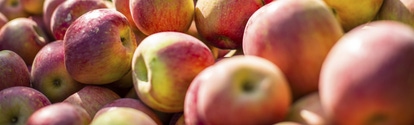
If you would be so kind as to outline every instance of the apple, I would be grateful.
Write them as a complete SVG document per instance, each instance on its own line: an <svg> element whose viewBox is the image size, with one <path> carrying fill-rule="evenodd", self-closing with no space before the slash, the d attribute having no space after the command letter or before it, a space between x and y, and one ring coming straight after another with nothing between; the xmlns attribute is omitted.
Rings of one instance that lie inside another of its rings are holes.
<svg viewBox="0 0 414 125"><path fill-rule="evenodd" d="M193 19L194 11L194 5L193 0L130 0L129 3L130 11L133 20L137 28L145 34L150 35L159 32L165 31L186 32L188 29Z"/></svg>
<svg viewBox="0 0 414 125"><path fill-rule="evenodd" d="M51 21L52 15L54 11L57 7L58 6L65 1L67 0L45 0L43 6L43 10L42 14L43 20L47 30L45 31L49 34L52 34L51 29ZM53 37L54 39L54 36Z"/></svg>
<svg viewBox="0 0 414 125"><path fill-rule="evenodd" d="M332 47L343 34L341 26L332 13L327 5L323 1L317 0L278 0L267 4L255 12L248 21L245 31L243 41L243 53L246 55L252 55L265 58L271 61L282 70L286 77L292 90L293 101L307 94L317 91L320 71L323 62L326 56Z"/></svg>
<svg viewBox="0 0 414 125"><path fill-rule="evenodd" d="M43 13L43 9L44 1L46 0L20 0L24 10L28 13L32 15L42 15Z"/></svg>
<svg viewBox="0 0 414 125"><path fill-rule="evenodd" d="M114 5L116 10L120 12L126 16L131 26L134 26L132 27L137 28L135 24L131 15L130 7L129 6L130 0L112 0L113 4Z"/></svg>
<svg viewBox="0 0 414 125"><path fill-rule="evenodd" d="M29 70L26 65L24 61L19 55L12 51L8 50L0 50L0 80L0 91L7 88L15 86L25 86L30 87L30 75Z"/></svg>
<svg viewBox="0 0 414 125"><path fill-rule="evenodd" d="M73 22L66 32L66 37L64 37L65 65L70 75L77 81L87 84L95 84L99 85L111 83L120 79L131 70L131 62L134 51L137 46L134 34L131 27L128 22L127 18L119 12L113 9L96 9L86 13Z"/></svg>
<svg viewBox="0 0 414 125"><path fill-rule="evenodd" d="M0 30L1 28L2 27L9 21L5 15L0 12Z"/></svg>
<svg viewBox="0 0 414 125"><path fill-rule="evenodd" d="M356 0L323 0L332 10L335 15L337 19L340 23L344 31L347 32L352 29L360 25L364 24L373 20L380 9L383 3L383 1L388 1L386 0L362 0L364 1Z"/></svg>
<svg viewBox="0 0 414 125"><path fill-rule="evenodd" d="M117 108L112 108L109 110L103 113L97 117L93 119L90 125L133 125L131 124L138 125L157 125L157 123L149 116L143 112L139 110L133 108L123 107L119 107Z"/></svg>
<svg viewBox="0 0 414 125"><path fill-rule="evenodd" d="M393 20L402 22L407 24L411 26L412 27L414 27L414 11L411 11L414 9L414 5L412 1L408 0L384 0L382 5L378 13L377 12L376 20Z"/></svg>
<svg viewBox="0 0 414 125"><path fill-rule="evenodd" d="M64 102L80 106L86 110L91 117L92 118L94 117L97 111L107 104L111 102L120 98L116 93L109 89L104 87L88 85L83 88L77 92L71 95L63 101L61 102Z"/></svg>
<svg viewBox="0 0 414 125"><path fill-rule="evenodd" d="M23 86L14 86L16 87L12 87L4 89L0 91L0 124L3 125L25 125L28 119L35 111L51 104L51 103L47 98L47 97L40 92L32 88Z"/></svg>
<svg viewBox="0 0 414 125"><path fill-rule="evenodd" d="M185 124L224 124L228 125L247 124L255 125L270 124L280 122L285 118L291 103L291 95L289 85L280 69L270 61L260 57L254 56L247 56L239 55L223 59L199 73L192 82L188 90L185 99L184 110Z"/></svg>
<svg viewBox="0 0 414 125"><path fill-rule="evenodd" d="M253 13L264 5L263 0L247 0L242 2L235 0L198 0L196 4L195 11L195 21L198 33L204 38L205 38L207 43L216 47L223 49L238 49L242 47L243 36L246 24L248 20Z"/></svg>
<svg viewBox="0 0 414 125"><path fill-rule="evenodd" d="M44 22L43 20L43 16L41 15L32 15L34 16L29 16L28 18L34 21L37 25L43 32L47 38L48 40L48 42L52 42L56 40L55 39L53 35L51 33L49 28L48 30L48 28Z"/></svg>
<svg viewBox="0 0 414 125"><path fill-rule="evenodd" d="M321 104L319 92L315 92L307 95L294 102L291 106L291 107L286 118L286 121L297 122L297 123L313 125L326 125L327 123L327 118Z"/></svg>
<svg viewBox="0 0 414 125"><path fill-rule="evenodd" d="M49 41L43 30L32 20L28 18L17 18L12 20L11 20L3 26L0 30L0 50L10 50L15 52L20 56L22 57L26 64L27 65L31 65L33 61L34 58L39 50Z"/></svg>
<svg viewBox="0 0 414 125"><path fill-rule="evenodd" d="M115 101L109 103L104 106L96 113L95 118L104 113L110 110L112 110L112 108L116 108L123 107L133 108L138 110L141 111L146 114L154 120L158 125L162 125L162 123L160 119L158 118L157 114L155 114L153 110L147 106L142 102L140 100L129 98L119 98L121 99L113 100Z"/></svg>
<svg viewBox="0 0 414 125"><path fill-rule="evenodd" d="M387 20L389 21L375 21L355 28L343 36L333 48L324 62L322 68L319 88L320 92L320 100L330 122L327 124L356 125L380 124L389 125L403 125L414 124L414 110L412 107L414 95L414 57L414 30L408 25L399 22Z"/></svg>
<svg viewBox="0 0 414 125"><path fill-rule="evenodd" d="M91 118L87 112L86 111L86 110L79 106L70 104L68 103L55 103L50 105L49 105L35 111L28 119L26 124L29 125L87 125L91 122Z"/></svg>
<svg viewBox="0 0 414 125"><path fill-rule="evenodd" d="M64 60L64 48L62 40L58 40L48 44L41 49L37 54L33 62L31 73L31 79L32 87L46 95L51 102L53 103L62 101L74 93L78 91L84 87L84 84L78 82L73 79L69 74L65 67Z"/></svg>
<svg viewBox="0 0 414 125"><path fill-rule="evenodd" d="M50 21L50 25L51 31L56 40L61 40L63 39L68 28L75 20L87 12L91 11L92 10L103 8L108 8L105 3L101 0L67 0L57 6L52 14Z"/></svg>
<svg viewBox="0 0 414 125"><path fill-rule="evenodd" d="M184 100L187 89L194 77L200 72L207 67L214 64L214 58L208 47L198 39L188 34L177 32L159 32L146 37L141 43L135 51L132 62L132 73L134 85L138 96L142 101L150 107L158 111L169 113L182 112L184 108Z"/></svg>
<svg viewBox="0 0 414 125"><path fill-rule="evenodd" d="M19 17L28 17L30 14L25 11L23 6L22 4L22 0L0 0L0 13L2 13L10 20L12 20Z"/></svg>
<svg viewBox="0 0 414 125"><path fill-rule="evenodd" d="M175 113L172 117L169 123L169 125L186 125L185 122L184 116L183 112L179 112L181 113Z"/></svg>

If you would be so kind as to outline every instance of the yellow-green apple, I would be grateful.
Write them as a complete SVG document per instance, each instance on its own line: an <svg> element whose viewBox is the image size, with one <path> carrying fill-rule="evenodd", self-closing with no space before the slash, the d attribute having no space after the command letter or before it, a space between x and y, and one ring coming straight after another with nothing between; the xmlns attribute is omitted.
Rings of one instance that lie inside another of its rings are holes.
<svg viewBox="0 0 414 125"><path fill-rule="evenodd" d="M73 22L69 27L64 38L65 62L66 67L70 75L77 81L87 84L99 84L99 85L111 83L120 79L131 70L131 63L132 57L137 46L134 34L131 27L128 22L127 18L119 12L113 9L96 9L86 13Z"/></svg>
<svg viewBox="0 0 414 125"><path fill-rule="evenodd" d="M24 10L31 15L42 15L43 13L43 9L44 1L46 0L21 0L21 4L22 4Z"/></svg>
<svg viewBox="0 0 414 125"><path fill-rule="evenodd" d="M264 5L263 0L246 0L242 2L237 0L198 0L196 4L195 11L195 18L194 18L198 32L203 38L205 38L207 43L216 47L223 49L238 49L242 47L242 41L245 28L247 22L250 17L253 13Z"/></svg>
<svg viewBox="0 0 414 125"><path fill-rule="evenodd" d="M0 12L0 30L1 28L2 27L9 21L7 17L3 14Z"/></svg>
<svg viewBox="0 0 414 125"><path fill-rule="evenodd" d="M382 5L378 13L377 14L376 20L393 20L402 22L407 24L414 28L414 5L413 1L409 0L384 0Z"/></svg>
<svg viewBox="0 0 414 125"><path fill-rule="evenodd" d="M254 13L249 20L246 27L243 42L243 51L245 55L253 55L265 58L271 61L281 69L289 82L294 100L295 100L305 95L318 90L318 81L321 67L324 59L332 47L343 34L342 28L339 23L335 18L328 6L323 1L317 0L278 0L265 5Z"/></svg>
<svg viewBox="0 0 414 125"><path fill-rule="evenodd" d="M181 113L174 113L174 114L171 119L169 123L169 125L186 125L185 122L184 116L183 112L179 112Z"/></svg>
<svg viewBox="0 0 414 125"><path fill-rule="evenodd" d="M63 39L68 28L75 20L87 12L91 11L92 10L103 8L107 8L107 7L103 0L67 0L57 6L53 12L50 21L50 25L51 31L54 37L58 40L59 40Z"/></svg>
<svg viewBox="0 0 414 125"><path fill-rule="evenodd" d="M17 18L10 21L0 29L0 50L10 50L15 52L20 56L22 57L26 64L27 65L31 65L33 61L34 58L39 50L49 41L46 35L42 29L32 20L28 18Z"/></svg>
<svg viewBox="0 0 414 125"><path fill-rule="evenodd" d="M46 95L51 102L53 103L62 101L74 93L78 91L83 88L84 84L78 82L73 79L69 74L66 69L64 62L64 48L62 40L60 40L49 43L40 50L37 54L33 62L31 73L31 81L32 87Z"/></svg>
<svg viewBox="0 0 414 125"><path fill-rule="evenodd" d="M57 7L58 6L65 1L67 0L45 0L43 6L43 13L42 11L43 20L47 30L46 30L48 34L52 34L51 29L51 18L54 11Z"/></svg>
<svg viewBox="0 0 414 125"><path fill-rule="evenodd" d="M129 3L130 11L133 20L137 28L145 34L150 35L154 33L166 31L185 32L187 31L193 19L194 11L194 5L193 0L130 0Z"/></svg>
<svg viewBox="0 0 414 125"><path fill-rule="evenodd" d="M109 103L104 106L98 111L94 117L94 118L99 117L99 115L110 110L112 110L112 108L116 108L123 107L133 108L141 111L146 114L154 120L158 125L162 125L162 123L161 121L151 108L150 108L142 102L140 100L129 98L119 98L121 99L113 100L115 101Z"/></svg>
<svg viewBox="0 0 414 125"><path fill-rule="evenodd" d="M12 20L19 17L26 17L30 15L30 14L25 11L22 4L21 0L0 0L0 12L4 14L9 20Z"/></svg>
<svg viewBox="0 0 414 125"><path fill-rule="evenodd" d="M311 125L326 125L327 123L327 119L324 111L322 106L321 105L320 97L318 92L313 92L299 99L292 104L287 116L285 120L288 121Z"/></svg>
<svg viewBox="0 0 414 125"><path fill-rule="evenodd" d="M364 24L373 20L380 9L382 5L383 1L388 1L386 0L362 0L364 1L356 0L323 0L332 10L337 19L340 23L344 31L347 32L352 29L360 25Z"/></svg>
<svg viewBox="0 0 414 125"><path fill-rule="evenodd" d="M28 119L26 124L29 125L89 125L92 119L86 111L86 110L79 106L60 102L62 103L55 103L41 108L35 111Z"/></svg>
<svg viewBox="0 0 414 125"><path fill-rule="evenodd" d="M223 59L207 68L197 75L197 76L192 82L187 92L184 107L185 124L218 124L235 125L239 124L258 125L271 124L282 121L285 117L291 103L291 95L289 86L281 70L271 62L263 58L255 56L247 56L239 55Z"/></svg>
<svg viewBox="0 0 414 125"><path fill-rule="evenodd" d="M7 88L15 86L25 86L30 87L30 75L29 70L24 61L19 55L12 51L8 50L1 50L0 53L0 81L0 91Z"/></svg>
<svg viewBox="0 0 414 125"><path fill-rule="evenodd" d="M143 112L139 110L133 108L123 107L120 107L116 108L112 108L109 110L103 113L97 117L92 120L91 125L157 125L157 123L149 116Z"/></svg>
<svg viewBox="0 0 414 125"><path fill-rule="evenodd" d="M82 88L82 89L75 93L71 95L62 102L64 102L80 106L86 110L91 117L92 118L95 116L96 112L100 109L105 105L111 102L120 98L121 97L111 90L107 88L96 86L89 85Z"/></svg>
<svg viewBox="0 0 414 125"><path fill-rule="evenodd" d="M405 125L414 124L414 108L412 108L414 93L414 57L414 30L408 25L399 22L389 21L375 21L365 25L355 28L343 36L331 50L322 67L320 82L320 98L322 106L331 124L346 125L370 125L374 124L389 125Z"/></svg>
<svg viewBox="0 0 414 125"><path fill-rule="evenodd" d="M120 12L126 16L131 26L134 26L132 27L137 28L135 24L131 15L130 7L129 6L130 0L112 0L113 4L114 5L116 10Z"/></svg>
<svg viewBox="0 0 414 125"><path fill-rule="evenodd" d="M51 103L47 98L47 97L40 92L34 89L29 87L19 86L14 86L16 87L11 87L0 91L0 124L3 125L25 125L28 119L35 111L51 104Z"/></svg>
<svg viewBox="0 0 414 125"><path fill-rule="evenodd" d="M139 97L145 104L154 109L162 112L171 113L183 111L184 105L184 100L187 89L194 77L205 68L214 64L214 58L208 47L198 39L190 35L179 32L159 32L146 37L141 43L135 51L132 62L133 78L134 86Z"/></svg>

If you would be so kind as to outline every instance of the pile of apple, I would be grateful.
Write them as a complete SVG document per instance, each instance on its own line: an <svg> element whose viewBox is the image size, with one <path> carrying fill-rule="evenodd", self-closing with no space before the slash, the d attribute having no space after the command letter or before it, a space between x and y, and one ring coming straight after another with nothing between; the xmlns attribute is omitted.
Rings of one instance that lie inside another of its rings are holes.
<svg viewBox="0 0 414 125"><path fill-rule="evenodd" d="M414 7L409 0L248 0L241 1L235 0L0 0L0 124L29 125L63 124L78 125L122 125L131 124L154 125L158 124L181 125L296 125L300 124L323 125L369 125L374 124L397 125L414 125L414 39Z"/></svg>

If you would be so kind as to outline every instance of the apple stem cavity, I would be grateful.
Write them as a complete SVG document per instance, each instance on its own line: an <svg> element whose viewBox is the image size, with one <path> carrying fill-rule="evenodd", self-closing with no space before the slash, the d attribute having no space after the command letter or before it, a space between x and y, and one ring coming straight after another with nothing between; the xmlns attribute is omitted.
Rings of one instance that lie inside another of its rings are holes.
<svg viewBox="0 0 414 125"><path fill-rule="evenodd" d="M11 123L17 123L18 121L18 117L14 116L13 118L12 116Z"/></svg>
<svg viewBox="0 0 414 125"><path fill-rule="evenodd" d="M242 87L243 91L248 93L253 92L254 88L255 90L254 83L250 81L247 81L243 83Z"/></svg>
<svg viewBox="0 0 414 125"><path fill-rule="evenodd" d="M59 79L55 79L54 81L53 79L53 84L56 88L57 87L61 86L61 81Z"/></svg>

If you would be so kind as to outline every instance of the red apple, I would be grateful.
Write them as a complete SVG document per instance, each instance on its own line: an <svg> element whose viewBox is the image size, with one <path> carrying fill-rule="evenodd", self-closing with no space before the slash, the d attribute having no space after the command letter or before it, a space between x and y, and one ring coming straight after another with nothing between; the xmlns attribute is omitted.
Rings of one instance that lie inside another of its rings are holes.
<svg viewBox="0 0 414 125"><path fill-rule="evenodd" d="M197 28L199 34L204 38L205 38L207 43L219 48L224 49L238 49L242 47L242 43L243 35L247 21L254 12L264 5L263 0L247 0L242 2L237 0L198 0L195 9L195 21Z"/></svg>
<svg viewBox="0 0 414 125"><path fill-rule="evenodd" d="M10 20L12 20L19 17L28 17L30 14L25 11L23 6L22 4L22 0L0 0L0 13L2 13Z"/></svg>
<svg viewBox="0 0 414 125"><path fill-rule="evenodd" d="M32 20L27 18L17 18L10 21L0 29L0 50L10 50L15 52L20 56L22 57L26 64L27 65L31 65L33 61L34 58L39 50L49 41L43 30Z"/></svg>
<svg viewBox="0 0 414 125"><path fill-rule="evenodd" d="M137 28L145 34L150 35L158 32L167 31L186 32L188 29L193 19L194 11L194 5L193 0L130 0L129 4L132 18Z"/></svg>
<svg viewBox="0 0 414 125"><path fill-rule="evenodd" d="M52 103L58 102L62 101L74 93L78 91L83 88L84 84L82 84L76 81L70 76L65 67L64 60L64 48L62 40L57 40L59 41L52 42L43 47L37 54L33 62L31 73L31 79L32 87L45 94Z"/></svg>
<svg viewBox="0 0 414 125"><path fill-rule="evenodd" d="M343 36L332 49L325 61L322 68L319 89L320 89L321 103L330 121L328 124L348 125L369 125L373 124L390 125L405 125L414 124L414 108L411 107L414 102L414 66L414 30L408 25L394 21L375 21L355 28Z"/></svg>
<svg viewBox="0 0 414 125"><path fill-rule="evenodd" d="M321 106L320 96L318 92L314 92L302 97L293 103L286 118L286 121L296 122L298 123L312 125L324 125L328 124L327 122L327 118L323 109L322 104Z"/></svg>
<svg viewBox="0 0 414 125"><path fill-rule="evenodd" d="M86 110L79 106L70 104L68 103L56 103L49 105L37 110L28 118L27 125L87 125L91 122L91 118L87 112L86 111Z"/></svg>
<svg viewBox="0 0 414 125"><path fill-rule="evenodd" d="M65 53L65 65L70 75L77 81L87 84L99 84L99 85L111 83L120 79L131 70L131 62L133 54L137 45L136 43L134 34L131 27L128 22L127 18L119 12L113 9L96 9L86 13L73 22L71 26L67 29L66 36L64 39Z"/></svg>
<svg viewBox="0 0 414 125"><path fill-rule="evenodd" d="M252 55L262 57L271 61L280 68L286 76L292 90L294 101L300 97L318 90L318 83L321 66L326 56L332 47L343 34L341 26L332 13L328 6L322 0L277 0L264 6L252 15L247 24L243 40L243 51L245 55Z"/></svg>
<svg viewBox="0 0 414 125"><path fill-rule="evenodd" d="M68 28L77 18L89 11L96 9L103 8L107 8L106 4L101 0L69 0L64 2L57 6L52 15L50 21L50 25L51 31L53 35L57 40L61 40L63 39Z"/></svg>
<svg viewBox="0 0 414 125"><path fill-rule="evenodd" d="M35 111L51 104L51 103L47 98L47 97L40 92L30 87L17 86L15 87L11 87L0 91L0 124L3 125L25 125L28 119Z"/></svg>
<svg viewBox="0 0 414 125"><path fill-rule="evenodd" d="M85 87L70 96L63 101L72 104L80 106L86 110L91 117L92 118L95 116L96 112L100 109L105 105L111 102L120 98L116 93L109 89L103 87L95 86L85 86Z"/></svg>
<svg viewBox="0 0 414 125"><path fill-rule="evenodd" d="M153 119L143 112L139 110L132 108L123 107L120 107L116 108L112 108L109 110L103 113L97 117L92 120L91 125L157 125L157 124Z"/></svg>
<svg viewBox="0 0 414 125"><path fill-rule="evenodd" d="M15 86L25 86L30 87L30 74L28 69L24 61L19 55L12 51L8 50L1 50L0 53L0 81L0 91L7 88Z"/></svg>
<svg viewBox="0 0 414 125"><path fill-rule="evenodd" d="M263 58L254 56L244 56L240 55L223 59L199 73L192 82L187 92L184 107L185 124L212 124L235 125L241 124L256 125L272 124L283 120L287 113L291 103L291 96L289 86L281 70L271 62Z"/></svg>
<svg viewBox="0 0 414 125"><path fill-rule="evenodd" d="M187 89L194 77L205 68L213 64L214 64L214 58L211 52L206 45L196 38L184 33L176 32L161 32L150 35L143 40L136 50L133 57L132 64L133 78L134 84L137 94L142 101L150 107L156 110L167 113L182 112L184 107L184 100Z"/></svg>
<svg viewBox="0 0 414 125"><path fill-rule="evenodd" d="M45 0L43 6L43 13L42 11L43 20L47 30L46 30L48 34L52 34L51 29L51 21L52 15L54 11L57 7L58 6L65 1L67 0ZM53 37L54 39L54 36Z"/></svg>

